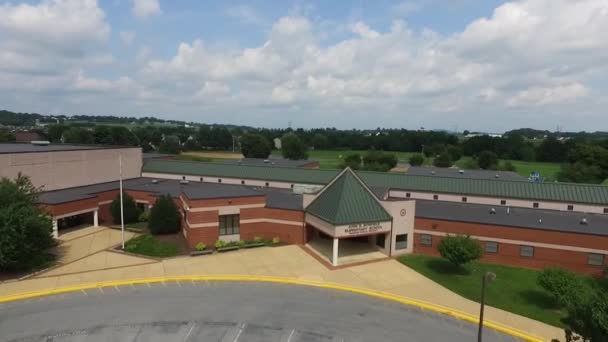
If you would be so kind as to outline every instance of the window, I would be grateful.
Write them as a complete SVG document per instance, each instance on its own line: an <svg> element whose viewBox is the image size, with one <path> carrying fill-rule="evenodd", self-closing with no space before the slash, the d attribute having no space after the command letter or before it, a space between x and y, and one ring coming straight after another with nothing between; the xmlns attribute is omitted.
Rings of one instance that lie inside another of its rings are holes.
<svg viewBox="0 0 608 342"><path fill-rule="evenodd" d="M501 200L500 203L502 205L506 205L507 201L505 200Z"/></svg>
<svg viewBox="0 0 608 342"><path fill-rule="evenodd" d="M462 197L461 201L463 202L467 202L467 197Z"/></svg>
<svg viewBox="0 0 608 342"><path fill-rule="evenodd" d="M244 185L245 183L245 181L243 180L241 180L241 184Z"/></svg>
<svg viewBox="0 0 608 342"><path fill-rule="evenodd" d="M608 208L604 208L603 211L604 214L608 214Z"/></svg>
<svg viewBox="0 0 608 342"><path fill-rule="evenodd" d="M487 241L489 242L485 242L485 252L488 253L498 253L498 244L499 243L495 242Z"/></svg>
<svg viewBox="0 0 608 342"><path fill-rule="evenodd" d="M538 202L534 202L533 204L533 208L539 208L539 203Z"/></svg>
<svg viewBox="0 0 608 342"><path fill-rule="evenodd" d="M269 182L266 182L265 185L267 187L269 187Z"/></svg>
<svg viewBox="0 0 608 342"><path fill-rule="evenodd" d="M399 250L402 249L407 249L408 235L409 234L399 234L397 235L396 236L396 240L395 249Z"/></svg>
<svg viewBox="0 0 608 342"><path fill-rule="evenodd" d="M600 254L595 254L591 253L593 254L588 254L588 259L587 263L590 265L597 266L603 266L604 264L604 255Z"/></svg>
<svg viewBox="0 0 608 342"><path fill-rule="evenodd" d="M291 184L290 187L292 190L294 188L294 184Z"/></svg>
<svg viewBox="0 0 608 342"><path fill-rule="evenodd" d="M182 176L182 180L186 180L186 176Z"/></svg>
<svg viewBox="0 0 608 342"><path fill-rule="evenodd" d="M523 257L533 257L534 255L534 247L530 246L520 246L520 256Z"/></svg>
<svg viewBox="0 0 608 342"><path fill-rule="evenodd" d="M433 195L433 199L436 200L438 200L439 196L437 195Z"/></svg>
<svg viewBox="0 0 608 342"><path fill-rule="evenodd" d="M203 177L200 177L200 182L203 182Z"/></svg>
<svg viewBox="0 0 608 342"><path fill-rule="evenodd" d="M239 234L240 219L240 215L236 214L237 215L223 215L219 216L219 235L228 235Z"/></svg>
<svg viewBox="0 0 608 342"><path fill-rule="evenodd" d="M220 178L218 178L218 183L221 183L222 181L222 179Z"/></svg>
<svg viewBox="0 0 608 342"><path fill-rule="evenodd" d="M567 208L568 211L573 211L574 207L573 205L568 205Z"/></svg>
<svg viewBox="0 0 608 342"><path fill-rule="evenodd" d="M411 197L411 193L406 193L406 198L410 198Z"/></svg>
<svg viewBox="0 0 608 342"><path fill-rule="evenodd" d="M420 244L423 246L432 246L432 235L428 234L421 234L420 237Z"/></svg>

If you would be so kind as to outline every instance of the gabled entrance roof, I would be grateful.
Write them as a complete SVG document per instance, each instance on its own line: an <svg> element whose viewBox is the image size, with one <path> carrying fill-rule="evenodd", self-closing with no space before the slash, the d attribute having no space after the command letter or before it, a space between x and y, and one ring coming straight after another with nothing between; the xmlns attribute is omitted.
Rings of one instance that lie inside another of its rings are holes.
<svg viewBox="0 0 608 342"><path fill-rule="evenodd" d="M392 218L379 202L379 200L350 168L346 168L314 199L306 209L308 213L334 225L343 225L355 223L377 222L390 221Z"/></svg>

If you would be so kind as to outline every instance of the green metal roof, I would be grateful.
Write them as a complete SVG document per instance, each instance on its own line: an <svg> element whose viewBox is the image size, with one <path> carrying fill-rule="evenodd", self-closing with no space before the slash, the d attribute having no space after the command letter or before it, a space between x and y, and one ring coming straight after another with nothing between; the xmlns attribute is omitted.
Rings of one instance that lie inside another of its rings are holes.
<svg viewBox="0 0 608 342"><path fill-rule="evenodd" d="M344 225L353 223L376 222L382 222L391 220L392 218L381 205L376 198L355 175L348 167L325 189L318 196L306 209L307 213L311 214L324 220L334 225Z"/></svg>
<svg viewBox="0 0 608 342"><path fill-rule="evenodd" d="M467 179L429 175L412 175L396 173L366 172L359 171L355 173L369 186L386 187L397 190L470 195L545 201L553 201L602 205L608 205L608 186L602 185L565 183L534 183L526 181L515 181L492 179ZM167 173L182 175L210 176L243 179L253 179L310 184L328 184L341 170L291 168L267 166L255 166L231 165L203 162L159 160L148 160L143 167L143 172Z"/></svg>

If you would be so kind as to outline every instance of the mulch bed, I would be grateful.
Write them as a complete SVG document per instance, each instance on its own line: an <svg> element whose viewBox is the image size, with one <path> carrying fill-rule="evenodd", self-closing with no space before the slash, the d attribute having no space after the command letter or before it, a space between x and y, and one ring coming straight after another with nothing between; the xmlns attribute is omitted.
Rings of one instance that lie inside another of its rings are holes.
<svg viewBox="0 0 608 342"><path fill-rule="evenodd" d="M154 238L160 241L172 243L176 245L178 249L178 255L188 255L191 251L188 245L186 240L181 232L175 234L161 235L154 235Z"/></svg>

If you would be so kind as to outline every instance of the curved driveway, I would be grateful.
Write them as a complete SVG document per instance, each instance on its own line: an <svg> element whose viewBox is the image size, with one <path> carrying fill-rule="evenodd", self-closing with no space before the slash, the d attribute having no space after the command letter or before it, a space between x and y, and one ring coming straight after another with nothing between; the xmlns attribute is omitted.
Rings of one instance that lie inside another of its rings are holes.
<svg viewBox="0 0 608 342"><path fill-rule="evenodd" d="M0 304L0 341L227 341L234 342L271 341L296 342L311 341L472 341L476 340L476 326L453 318L388 301L346 292L309 287L279 284L242 282L185 282L175 283L112 287ZM484 341L514 341L513 337L485 328Z"/></svg>

